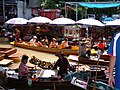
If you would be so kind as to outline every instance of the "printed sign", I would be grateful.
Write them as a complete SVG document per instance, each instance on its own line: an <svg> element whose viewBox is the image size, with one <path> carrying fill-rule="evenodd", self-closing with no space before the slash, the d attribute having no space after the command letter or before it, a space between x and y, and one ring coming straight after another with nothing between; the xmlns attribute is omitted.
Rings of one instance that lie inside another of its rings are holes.
<svg viewBox="0 0 120 90"><path fill-rule="evenodd" d="M72 84L79 87L86 89L87 89L87 82L84 81L76 78L77 77L73 77L72 82L71 80L71 84Z"/></svg>

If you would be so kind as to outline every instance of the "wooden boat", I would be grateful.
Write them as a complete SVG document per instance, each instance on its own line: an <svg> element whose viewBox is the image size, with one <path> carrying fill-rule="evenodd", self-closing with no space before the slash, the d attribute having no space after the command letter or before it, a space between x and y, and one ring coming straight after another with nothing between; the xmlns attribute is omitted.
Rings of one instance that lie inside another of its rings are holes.
<svg viewBox="0 0 120 90"><path fill-rule="evenodd" d="M11 60L13 60L13 62L18 62L22 59L20 57L25 53L17 52L17 49L15 48L4 48L0 47L0 54L3 56L4 54L4 57L1 57L0 58L4 59L3 58ZM5 62L6 62L6 61L5 60ZM4 63L4 62L3 61L3 63Z"/></svg>
<svg viewBox="0 0 120 90"><path fill-rule="evenodd" d="M5 55L6 54L0 54L0 66L6 66L12 63L14 61L12 60L4 59Z"/></svg>
<svg viewBox="0 0 120 90"><path fill-rule="evenodd" d="M5 54L5 58L9 58L7 57L17 52L17 49L15 48L4 48L0 47L0 52L1 54Z"/></svg>
<svg viewBox="0 0 120 90"><path fill-rule="evenodd" d="M28 49L35 50L43 52L52 53L54 54L60 52L60 51L64 53L62 54L68 55L73 54L74 55L78 55L78 53L79 55L78 50L67 49L63 49L53 48L48 48L42 47L30 46L25 44L19 43L15 43L14 45L18 47L20 47Z"/></svg>
<svg viewBox="0 0 120 90"><path fill-rule="evenodd" d="M84 89L80 87L76 87L75 85L71 84L71 80L70 79L72 78L69 78L70 75L70 77L73 76L71 77L75 76L79 76L79 78L82 74L82 76L85 75L83 76L87 75L85 71L84 74L80 72L78 73L76 73L68 75L68 76L69 80L65 79L63 80L59 80L53 77L47 78L39 78L38 81L32 81L31 85L27 84L30 82L26 80L21 80L16 78L10 77L7 78L7 86L9 87L27 89L31 90L35 89L33 90L38 90L39 87L41 90L44 89L48 89L52 90L50 89L55 90L74 90L72 89L79 90L92 90L93 86L92 84L94 84L93 82L91 85L87 85L87 89ZM96 87L95 90L99 90L101 89ZM77 81L74 82L78 82L78 80L76 79Z"/></svg>
<svg viewBox="0 0 120 90"><path fill-rule="evenodd" d="M0 66L7 66L13 63L13 60L4 59L0 61Z"/></svg>
<svg viewBox="0 0 120 90"><path fill-rule="evenodd" d="M0 61L4 59L5 54L0 54Z"/></svg>
<svg viewBox="0 0 120 90"><path fill-rule="evenodd" d="M78 60L78 56L74 55L69 55L68 58L70 61L77 62L81 64L92 65L97 65L98 62L100 63L98 65L105 66L109 66L109 61L102 59L97 60L99 59L92 60L94 59L82 58L80 57Z"/></svg>

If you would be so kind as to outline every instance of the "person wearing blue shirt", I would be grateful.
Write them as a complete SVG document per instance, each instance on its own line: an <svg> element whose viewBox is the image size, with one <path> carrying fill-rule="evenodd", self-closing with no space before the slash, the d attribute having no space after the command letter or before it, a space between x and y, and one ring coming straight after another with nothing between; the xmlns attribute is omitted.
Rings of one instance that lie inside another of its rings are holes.
<svg viewBox="0 0 120 90"><path fill-rule="evenodd" d="M109 70L110 74L109 72L109 78L108 82L111 87L114 87L115 84L115 90L120 90L120 32L116 32L118 33L115 33L114 37L113 37L109 47L108 50L108 54L111 56L110 61ZM114 69L115 67L115 79L113 73Z"/></svg>

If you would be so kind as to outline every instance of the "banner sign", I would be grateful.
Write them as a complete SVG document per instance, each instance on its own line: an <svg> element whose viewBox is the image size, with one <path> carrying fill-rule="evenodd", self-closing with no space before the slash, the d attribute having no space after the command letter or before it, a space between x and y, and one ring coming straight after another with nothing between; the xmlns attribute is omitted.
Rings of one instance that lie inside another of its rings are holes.
<svg viewBox="0 0 120 90"><path fill-rule="evenodd" d="M72 82L71 80L71 84L75 85L76 86L80 87L84 89L87 89L87 82L84 81L77 78L78 77L73 77Z"/></svg>

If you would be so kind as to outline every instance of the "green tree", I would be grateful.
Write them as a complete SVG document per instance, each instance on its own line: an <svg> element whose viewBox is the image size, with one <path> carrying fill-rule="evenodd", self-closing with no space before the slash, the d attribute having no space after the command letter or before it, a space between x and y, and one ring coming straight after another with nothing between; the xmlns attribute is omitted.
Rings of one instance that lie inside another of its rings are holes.
<svg viewBox="0 0 120 90"><path fill-rule="evenodd" d="M41 6L45 9L56 9L57 7L56 2L53 0L43 0Z"/></svg>

